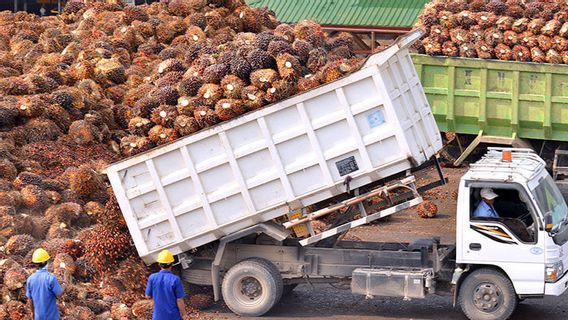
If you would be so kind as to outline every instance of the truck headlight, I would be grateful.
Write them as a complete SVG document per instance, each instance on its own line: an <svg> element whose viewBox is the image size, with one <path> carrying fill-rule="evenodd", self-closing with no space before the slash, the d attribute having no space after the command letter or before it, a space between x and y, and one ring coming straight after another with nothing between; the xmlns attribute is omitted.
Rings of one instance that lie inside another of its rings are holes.
<svg viewBox="0 0 568 320"><path fill-rule="evenodd" d="M556 282L564 273L564 267L562 261L558 261L558 262L551 264L547 264L545 268L545 278L546 282Z"/></svg>

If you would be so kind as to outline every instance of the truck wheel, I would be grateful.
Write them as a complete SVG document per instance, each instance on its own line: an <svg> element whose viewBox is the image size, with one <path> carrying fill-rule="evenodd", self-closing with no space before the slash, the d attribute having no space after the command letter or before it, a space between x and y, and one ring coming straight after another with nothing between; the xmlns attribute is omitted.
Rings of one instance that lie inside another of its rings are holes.
<svg viewBox="0 0 568 320"><path fill-rule="evenodd" d="M471 320L504 320L509 318L517 307L517 296L510 280L500 272L493 269L483 268L474 271L465 278L459 289L459 303L464 314Z"/></svg>
<svg viewBox="0 0 568 320"><path fill-rule="evenodd" d="M281 276L277 268L271 263L263 259L250 259L241 262L235 265L225 274L222 285L222 293L224 301L231 311L241 316L254 317L261 316L267 312L280 300L283 290L283 284Z"/></svg>

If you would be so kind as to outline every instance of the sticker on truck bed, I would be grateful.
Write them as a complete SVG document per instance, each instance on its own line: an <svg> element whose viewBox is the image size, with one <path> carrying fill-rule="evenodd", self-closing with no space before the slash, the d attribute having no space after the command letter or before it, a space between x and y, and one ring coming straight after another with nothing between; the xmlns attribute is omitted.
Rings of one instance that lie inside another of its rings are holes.
<svg viewBox="0 0 568 320"><path fill-rule="evenodd" d="M345 159L339 161L335 163L337 168L340 175L341 176L343 176L355 171L359 170L357 163L354 156L352 156Z"/></svg>
<svg viewBox="0 0 568 320"><path fill-rule="evenodd" d="M382 111L380 110L378 110L374 112L367 115L367 119L369 126L371 129L379 126L385 122L384 116Z"/></svg>

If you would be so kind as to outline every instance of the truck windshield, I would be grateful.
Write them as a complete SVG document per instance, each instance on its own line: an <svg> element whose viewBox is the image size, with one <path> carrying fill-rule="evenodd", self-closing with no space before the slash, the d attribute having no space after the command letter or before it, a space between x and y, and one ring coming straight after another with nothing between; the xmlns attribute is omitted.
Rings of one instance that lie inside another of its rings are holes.
<svg viewBox="0 0 568 320"><path fill-rule="evenodd" d="M545 214L550 214L552 218L553 230L557 231L565 220L568 213L568 208L563 197L552 179L549 175L544 178L534 190L535 197L542 213Z"/></svg>

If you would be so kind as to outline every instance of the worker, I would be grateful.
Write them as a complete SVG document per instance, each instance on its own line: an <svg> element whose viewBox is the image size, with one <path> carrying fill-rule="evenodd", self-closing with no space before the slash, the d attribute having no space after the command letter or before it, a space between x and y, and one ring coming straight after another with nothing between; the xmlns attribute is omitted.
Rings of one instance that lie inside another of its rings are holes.
<svg viewBox="0 0 568 320"><path fill-rule="evenodd" d="M164 250L159 253L157 261L161 269L160 271L151 275L148 280L146 291L146 295L154 300L154 307L152 320L181 320L187 316L183 299L186 295L180 278L171 272L174 261L174 255L168 250Z"/></svg>
<svg viewBox="0 0 568 320"><path fill-rule="evenodd" d="M56 302L56 298L60 296L63 292L66 284L69 280L70 275L65 268L64 262L60 266L64 271L63 288L59 283L55 275L48 272L47 268L50 257L46 250L40 248L35 250L32 257L32 261L36 266L39 269L27 279L26 288L26 295L31 308L32 316L35 320L55 320L60 319L60 317Z"/></svg>
<svg viewBox="0 0 568 320"><path fill-rule="evenodd" d="M491 188L484 188L480 190L480 195L482 199L473 213L473 217L488 217L499 218L499 214L496 211L493 205L495 200L498 196Z"/></svg>

